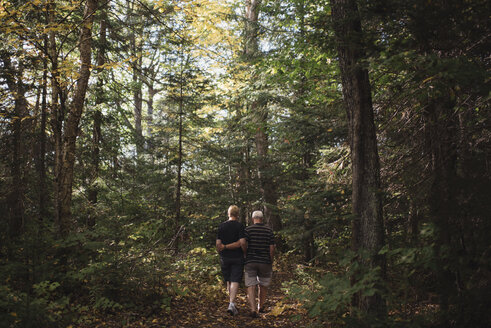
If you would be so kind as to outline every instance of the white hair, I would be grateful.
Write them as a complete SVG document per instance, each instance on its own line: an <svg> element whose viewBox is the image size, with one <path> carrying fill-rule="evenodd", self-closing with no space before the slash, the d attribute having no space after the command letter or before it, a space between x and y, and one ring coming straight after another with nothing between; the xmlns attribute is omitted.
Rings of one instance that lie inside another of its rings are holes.
<svg viewBox="0 0 491 328"><path fill-rule="evenodd" d="M254 211L252 215L252 219L263 219L263 215L262 211Z"/></svg>

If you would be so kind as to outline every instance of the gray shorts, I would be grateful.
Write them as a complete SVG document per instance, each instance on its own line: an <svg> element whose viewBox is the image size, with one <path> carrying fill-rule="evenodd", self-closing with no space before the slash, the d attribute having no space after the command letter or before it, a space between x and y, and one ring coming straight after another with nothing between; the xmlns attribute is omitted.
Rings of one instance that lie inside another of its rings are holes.
<svg viewBox="0 0 491 328"><path fill-rule="evenodd" d="M272 264L256 263L249 263L245 265L245 284L247 287L254 286L258 284L262 286L268 287L270 285L272 277Z"/></svg>

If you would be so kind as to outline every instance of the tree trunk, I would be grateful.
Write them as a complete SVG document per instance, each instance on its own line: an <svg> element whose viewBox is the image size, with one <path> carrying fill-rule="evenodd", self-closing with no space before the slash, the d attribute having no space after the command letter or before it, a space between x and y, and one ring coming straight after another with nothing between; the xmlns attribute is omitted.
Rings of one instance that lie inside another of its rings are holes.
<svg viewBox="0 0 491 328"><path fill-rule="evenodd" d="M88 199L94 209L98 199L98 188L96 182L99 175L100 151L100 145L102 136L101 132L102 118L102 112L100 107L104 102L104 78L103 73L104 69L102 67L105 62L106 34L107 32L107 13L105 8L102 8L101 16L99 48L97 56L97 64L98 68L97 85L95 105L95 110L93 114L92 162L92 166L89 191L88 192ZM87 220L87 225L92 228L95 224L95 214L92 210Z"/></svg>
<svg viewBox="0 0 491 328"><path fill-rule="evenodd" d="M130 37L130 43L131 55L136 59L131 63L132 71L132 77L133 83L132 88L133 92L134 114L134 129L137 154L142 155L144 143L142 125L142 111L143 107L142 84L142 76L141 78L142 70L142 41L137 41L137 35L143 35L143 28L138 27L137 14L135 13L137 4L133 3L127 7L129 11L128 16L131 17L131 21L130 26L132 30Z"/></svg>
<svg viewBox="0 0 491 328"><path fill-rule="evenodd" d="M155 95L162 90L159 88L156 89L154 85L154 80L156 75L156 71L153 71L149 80L146 84L148 88L147 114L146 118L147 128L147 134L148 138L145 141L145 147L149 153L153 154L152 148L154 147L152 138L153 134L153 129L154 107L154 103Z"/></svg>
<svg viewBox="0 0 491 328"><path fill-rule="evenodd" d="M240 212L240 222L247 225L250 220L251 211L250 206L249 200L250 196L251 172L250 167L250 147L248 138L244 138L244 143L245 145L242 150L242 155L237 172L238 180L236 189L238 194L242 191L243 196L239 204Z"/></svg>
<svg viewBox="0 0 491 328"><path fill-rule="evenodd" d="M134 106L135 136L136 142L137 154L141 154L143 150L143 144L142 115L143 99L142 97L141 82L139 78L139 73L137 73L139 69L137 64L135 64L133 70L133 79L134 85L133 96Z"/></svg>
<svg viewBox="0 0 491 328"><path fill-rule="evenodd" d="M24 150L25 140L23 131L27 130L23 127L25 124L24 119L28 113L27 101L25 97L25 91L23 81L23 75L22 62L20 62L18 68L14 68L11 62L10 54L6 53L2 53L2 59L5 73L3 77L6 81L11 94L14 96L14 115L12 123L12 134L11 138L12 152L12 157L10 169L12 182L10 192L8 196L9 218L9 233L11 237L16 237L20 235L24 224L23 185Z"/></svg>
<svg viewBox="0 0 491 328"><path fill-rule="evenodd" d="M48 70L47 58L43 58L43 68L42 87L41 110L41 118L39 132L39 152L37 169L39 178L39 216L41 220L48 216L47 209L47 188L46 165L46 139L47 111L47 98L48 78L47 74ZM46 36L44 43L45 53L48 53L48 40Z"/></svg>
<svg viewBox="0 0 491 328"><path fill-rule="evenodd" d="M268 149L269 144L265 126L267 121L267 112L263 115L259 115L261 121L257 122L257 130L255 136L256 149L258 157L257 162L258 174L264 203L263 206L264 214L266 221L270 224L274 231L280 230L282 226L280 218L278 214L277 203L278 197L276 191L276 185L272 173L272 169L269 162ZM266 109L257 107L253 104L253 108L256 107L254 112L257 118L258 112L262 109L266 112Z"/></svg>
<svg viewBox="0 0 491 328"><path fill-rule="evenodd" d="M181 211L181 200L182 168L183 155L182 150L183 126L183 88L183 75L181 70L180 85L179 112L178 143L177 179L176 194L176 203L175 226L175 239L174 250L177 255L179 247L179 235L180 231Z"/></svg>
<svg viewBox="0 0 491 328"><path fill-rule="evenodd" d="M261 4L261 0L246 0L245 17L245 29L244 52L248 60L252 60L257 56L258 50L258 26L259 8Z"/></svg>
<svg viewBox="0 0 491 328"><path fill-rule="evenodd" d="M379 161L370 83L367 69L362 66L362 62L365 56L362 38L361 23L356 2L355 0L333 0L332 5L332 14L337 44L345 105L347 111L353 175L352 188L352 210L353 214L352 229L352 245L354 250L361 250L368 251L370 257L367 264L371 268L381 267L383 276L385 276L385 258L377 254L384 244L384 236ZM370 297L360 297L355 305L366 312L379 316L384 316L386 309L380 293Z"/></svg>
<svg viewBox="0 0 491 328"><path fill-rule="evenodd" d="M54 149L54 197L55 223L59 228L62 221L61 215L61 200L59 196L61 183L60 176L62 161L62 131L65 109L65 102L62 96L61 87L59 83L60 79L58 67L58 53L56 43L56 34L54 30L50 30L48 37L48 52L51 65L50 75L51 81L51 125L53 133ZM54 0L49 0L47 7L48 23L51 25L55 26L56 22L55 17L55 7L56 5Z"/></svg>
<svg viewBox="0 0 491 328"><path fill-rule="evenodd" d="M275 183L269 161L268 150L269 144L268 140L267 127L268 112L267 107L256 100L250 104L250 109L254 118L253 120L256 125L255 141L258 158L257 163L258 174L263 202L263 209L266 222L276 231L280 230L282 226L280 218L278 214L277 205L278 196L277 196ZM246 0L245 19L245 32L244 49L245 59L252 62L258 55L258 24L259 8L261 4L261 0Z"/></svg>
<svg viewBox="0 0 491 328"><path fill-rule="evenodd" d="M151 138L153 133L152 128L153 121L154 103L154 98L158 91L160 91L154 88L153 82L148 83L148 94L147 115L146 119L147 123L147 136Z"/></svg>
<svg viewBox="0 0 491 328"><path fill-rule="evenodd" d="M437 227L437 241L435 248L438 263L436 272L438 284L438 289L440 292L440 302L441 310L445 317L449 308L449 297L455 290L454 278L455 276L448 267L446 262L448 258L447 247L452 250L452 225L456 224L452 221L454 204L455 200L455 193L452 185L456 178L457 148L456 146L457 142L453 139L458 137L457 127L457 123L450 114L454 106L450 100L443 98L432 99L427 107L425 118L425 132L427 152L430 157L433 181L430 191L429 204L430 214Z"/></svg>
<svg viewBox="0 0 491 328"><path fill-rule="evenodd" d="M79 75L76 85L73 98L68 115L63 136L61 167L59 169L59 177L57 181L58 229L59 235L64 236L68 235L71 218L72 187L74 174L75 151L76 147L76 139L79 133L79 123L83 110L90 74L92 38L92 25L94 20L94 16L97 6L98 0L87 0L80 35L79 45L81 64Z"/></svg>

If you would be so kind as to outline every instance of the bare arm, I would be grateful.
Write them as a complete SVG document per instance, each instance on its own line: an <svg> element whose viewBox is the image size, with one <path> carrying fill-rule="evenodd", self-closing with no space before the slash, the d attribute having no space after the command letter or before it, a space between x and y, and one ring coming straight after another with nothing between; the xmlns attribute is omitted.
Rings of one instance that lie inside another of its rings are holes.
<svg viewBox="0 0 491 328"><path fill-rule="evenodd" d="M226 249L234 249L241 248L243 243L246 241L244 240L246 239L242 238L237 241L226 245ZM245 241L242 241L243 240Z"/></svg>
<svg viewBox="0 0 491 328"><path fill-rule="evenodd" d="M247 240L245 238L241 238L239 241L244 255L245 257L247 250L247 245L248 247Z"/></svg>
<svg viewBox="0 0 491 328"><path fill-rule="evenodd" d="M216 249L218 253L224 250L225 246L224 245L220 239L216 239Z"/></svg>

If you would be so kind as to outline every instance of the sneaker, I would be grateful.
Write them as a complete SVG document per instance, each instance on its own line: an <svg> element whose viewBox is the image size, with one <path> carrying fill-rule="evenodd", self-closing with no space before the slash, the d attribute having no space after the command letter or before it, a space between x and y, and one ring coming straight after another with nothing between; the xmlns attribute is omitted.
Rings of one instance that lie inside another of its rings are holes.
<svg viewBox="0 0 491 328"><path fill-rule="evenodd" d="M229 314L233 316L238 314L238 311L233 303L230 303L228 308L227 311Z"/></svg>

